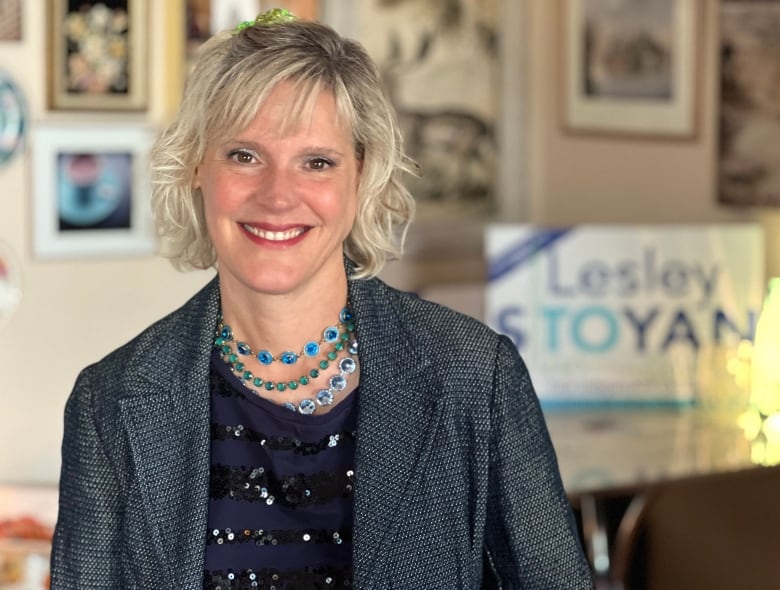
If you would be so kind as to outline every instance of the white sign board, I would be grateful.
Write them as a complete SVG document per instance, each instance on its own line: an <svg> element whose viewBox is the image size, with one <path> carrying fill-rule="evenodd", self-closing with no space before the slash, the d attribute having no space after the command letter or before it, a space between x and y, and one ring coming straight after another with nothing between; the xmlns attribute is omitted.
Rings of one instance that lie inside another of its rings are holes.
<svg viewBox="0 0 780 590"><path fill-rule="evenodd" d="M696 360L703 347L734 345L742 339L752 339L765 288L763 236L759 225L726 225L609 226L587 225L563 229L540 228L528 225L493 225L488 228L486 239L489 275L486 297L486 320L492 327L513 339L530 370L532 380L543 404L597 402L688 403L696 397Z"/></svg>

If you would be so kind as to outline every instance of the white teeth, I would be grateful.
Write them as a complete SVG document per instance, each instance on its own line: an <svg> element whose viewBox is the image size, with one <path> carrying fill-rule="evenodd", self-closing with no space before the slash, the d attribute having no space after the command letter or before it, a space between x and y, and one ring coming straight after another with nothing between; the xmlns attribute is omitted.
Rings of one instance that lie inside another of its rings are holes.
<svg viewBox="0 0 780 590"><path fill-rule="evenodd" d="M292 239L300 235L304 232L304 228L297 228L285 231L267 231L256 228L247 224L243 224L243 227L249 232L261 238L271 241L283 241Z"/></svg>

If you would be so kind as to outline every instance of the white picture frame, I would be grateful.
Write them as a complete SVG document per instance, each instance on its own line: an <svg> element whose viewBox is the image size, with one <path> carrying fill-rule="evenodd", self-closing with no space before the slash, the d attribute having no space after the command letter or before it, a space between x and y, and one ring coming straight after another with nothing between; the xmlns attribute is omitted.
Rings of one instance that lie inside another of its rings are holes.
<svg viewBox="0 0 780 590"><path fill-rule="evenodd" d="M33 199L34 257L45 259L82 258L99 258L115 256L146 256L154 253L155 243L150 210L150 186L148 154L155 135L151 129L127 123L100 126L68 125L41 125L35 131L32 144L34 189Z"/></svg>
<svg viewBox="0 0 780 590"><path fill-rule="evenodd" d="M623 134L654 137L693 138L696 132L697 61L700 12L699 0L647 0L643 2L628 0L562 0L563 4L563 123L567 132ZM634 47L635 51L626 50L626 46Z"/></svg>

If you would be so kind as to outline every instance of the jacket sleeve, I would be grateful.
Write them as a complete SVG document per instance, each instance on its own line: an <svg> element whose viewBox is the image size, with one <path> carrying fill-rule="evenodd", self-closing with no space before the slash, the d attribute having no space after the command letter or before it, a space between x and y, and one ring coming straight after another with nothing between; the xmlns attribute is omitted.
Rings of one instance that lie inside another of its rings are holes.
<svg viewBox="0 0 780 590"><path fill-rule="evenodd" d="M574 590L593 588L590 569L583 553L570 505L563 489L556 458L541 410L527 370L512 342L502 335L498 346L491 413L491 456L485 542L488 565L502 589Z"/></svg>
<svg viewBox="0 0 780 590"><path fill-rule="evenodd" d="M122 587L121 572L122 557L121 550L122 512L120 499L121 485L106 452L105 442L98 427L94 393L91 387L87 370L80 375L66 405L59 498L59 512L53 542L51 562L51 590L74 590L113 589Z"/></svg>

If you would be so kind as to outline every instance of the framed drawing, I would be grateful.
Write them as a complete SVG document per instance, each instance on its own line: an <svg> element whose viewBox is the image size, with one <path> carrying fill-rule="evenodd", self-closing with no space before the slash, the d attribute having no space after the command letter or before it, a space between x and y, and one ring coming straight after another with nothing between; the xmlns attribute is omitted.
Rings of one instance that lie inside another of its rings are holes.
<svg viewBox="0 0 780 590"><path fill-rule="evenodd" d="M33 172L35 180L33 209L34 253L41 258L102 257L120 255L147 255L154 251L154 242L149 206L150 188L147 159L153 136L152 131L133 125L114 125L100 127L68 126L40 126L33 137Z"/></svg>
<svg viewBox="0 0 780 590"><path fill-rule="evenodd" d="M50 109L113 110L121 111L144 110L147 106L148 1L144 0L48 0L48 31L49 55L48 104Z"/></svg>
<svg viewBox="0 0 780 590"><path fill-rule="evenodd" d="M22 38L22 0L0 0L0 42L7 41L20 41Z"/></svg>
<svg viewBox="0 0 780 590"><path fill-rule="evenodd" d="M563 127L572 132L628 134L685 138L694 137L696 130L696 114L698 34L697 24L701 19L698 0L562 0L564 25L563 94Z"/></svg>
<svg viewBox="0 0 780 590"><path fill-rule="evenodd" d="M780 206L780 161L777 156L780 149L780 111L777 106L780 88L780 2L771 1L721 0L720 5L721 56L719 157L718 162L718 201L732 205L765 206Z"/></svg>

